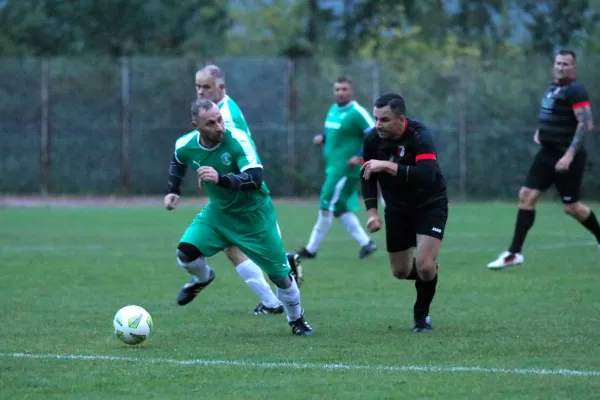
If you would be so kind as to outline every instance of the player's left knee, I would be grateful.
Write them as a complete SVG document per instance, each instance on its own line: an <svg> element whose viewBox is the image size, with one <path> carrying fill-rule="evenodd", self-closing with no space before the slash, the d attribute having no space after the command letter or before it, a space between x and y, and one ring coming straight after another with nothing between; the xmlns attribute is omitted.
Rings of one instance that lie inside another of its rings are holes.
<svg viewBox="0 0 600 400"><path fill-rule="evenodd" d="M579 202L574 203L564 204L563 209L565 213L569 215L578 219L584 219L588 216L590 212L589 208L585 206Z"/></svg>
<svg viewBox="0 0 600 400"><path fill-rule="evenodd" d="M571 216L575 216L577 214L577 210L576 203L571 203L573 204L565 204L563 207L563 209L565 213Z"/></svg>
<svg viewBox="0 0 600 400"><path fill-rule="evenodd" d="M428 255L422 256L417 256L416 261L416 266L418 274L424 279L429 280L434 278L437 272L436 265L437 267L437 262L435 258Z"/></svg>

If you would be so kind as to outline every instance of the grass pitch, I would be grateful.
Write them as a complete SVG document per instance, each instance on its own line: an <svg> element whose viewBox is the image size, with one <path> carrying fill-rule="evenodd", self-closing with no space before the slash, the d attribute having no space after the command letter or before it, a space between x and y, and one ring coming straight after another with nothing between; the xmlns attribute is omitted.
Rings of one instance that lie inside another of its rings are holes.
<svg viewBox="0 0 600 400"><path fill-rule="evenodd" d="M191 395L214 399L395 399L412 397L438 399L600 399L600 337L598 326L600 303L600 254L587 230L561 213L559 204L542 204L525 246L526 264L501 271L489 271L485 265L509 245L516 213L514 204L451 203L449 221L440 259L440 280L432 308L434 333L412 334L412 306L415 294L413 283L394 279L389 271L383 232L373 235L380 250L367 260L358 261L358 247L337 221L322 245L316 260L304 261L306 280L301 292L307 319L316 331L313 338L293 338L284 316L253 316L248 313L258 302L221 253L208 261L216 272L216 281L193 302L183 308L176 305L174 296L189 277L175 262L174 251L178 239L199 208L185 207L169 213L159 207L27 208L0 208L0 399L72 399L136 398L181 399ZM112 333L112 318L120 307L131 304L141 305L153 315L155 329L151 338L137 347L124 346ZM317 215L316 205L277 205L286 247L291 251L305 244Z"/></svg>

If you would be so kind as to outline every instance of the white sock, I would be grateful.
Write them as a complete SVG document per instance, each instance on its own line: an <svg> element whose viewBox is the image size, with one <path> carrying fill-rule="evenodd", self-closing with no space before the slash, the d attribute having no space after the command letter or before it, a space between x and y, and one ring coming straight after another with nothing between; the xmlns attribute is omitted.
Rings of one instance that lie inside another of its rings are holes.
<svg viewBox="0 0 600 400"><path fill-rule="evenodd" d="M308 252L312 253L316 253L318 249L319 245L331 227L333 219L332 211L319 210L319 215L316 223L313 228L309 241L305 248Z"/></svg>
<svg viewBox="0 0 600 400"><path fill-rule="evenodd" d="M201 282L206 282L210 279L211 269L208 265L205 257L200 257L189 263L182 262L178 257L177 261L180 266L187 270L188 273L195 277L196 281Z"/></svg>
<svg viewBox="0 0 600 400"><path fill-rule="evenodd" d="M262 271L259 266L249 259L246 260L235 267L238 273L244 281L254 292L265 306L271 308L278 307L280 303L267 282Z"/></svg>
<svg viewBox="0 0 600 400"><path fill-rule="evenodd" d="M348 212L340 215L340 220L347 230L351 235L360 245L362 247L368 244L371 240L365 231L362 227L360 221L354 213Z"/></svg>
<svg viewBox="0 0 600 400"><path fill-rule="evenodd" d="M277 296L282 303L284 308L286 312L288 321L292 321L296 320L302 316L301 301L300 296L300 292L294 278L292 278L292 285L286 289L276 288Z"/></svg>

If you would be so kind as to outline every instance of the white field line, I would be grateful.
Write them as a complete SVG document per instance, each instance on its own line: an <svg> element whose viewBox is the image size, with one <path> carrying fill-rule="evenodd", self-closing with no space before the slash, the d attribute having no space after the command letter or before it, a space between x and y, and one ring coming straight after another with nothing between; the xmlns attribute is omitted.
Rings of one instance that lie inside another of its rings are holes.
<svg viewBox="0 0 600 400"><path fill-rule="evenodd" d="M548 250L581 247L592 247L597 244L592 241L583 241L579 242L563 242L544 244L534 244L526 245L527 249L535 249ZM445 253L469 253L492 252L498 253L506 249L495 247L487 247L489 248L477 247L474 248L466 247L449 246L445 248L443 245L440 251L441 256Z"/></svg>
<svg viewBox="0 0 600 400"><path fill-rule="evenodd" d="M0 256L16 253L63 253L86 251L105 251L107 255L120 256L124 256L126 252L120 252L118 247L107 246L100 244L83 244L81 245L56 245L6 246L0 247ZM542 244L533 244L527 245L527 249L536 249L547 250L580 247L593 247L596 243L592 241L570 241ZM471 253L490 252L497 253L504 250L497 246L483 247L455 246L446 246L442 245L441 254L448 253ZM172 249L161 250L144 244L134 244L128 249L147 250L147 254L155 255L164 254ZM352 238L337 240L329 240L329 242L339 243L344 242L353 242ZM174 253L174 250L170 252Z"/></svg>
<svg viewBox="0 0 600 400"><path fill-rule="evenodd" d="M80 245L43 245L21 246L4 246L0 247L0 254L5 253L15 253L38 252L58 252L76 250L89 250L93 251L104 250L106 247L100 244L84 244Z"/></svg>
<svg viewBox="0 0 600 400"><path fill-rule="evenodd" d="M370 371L393 372L417 372L440 373L477 373L507 375L544 375L567 376L600 376L600 371L591 370L516 368L492 368L472 366L441 366L429 365L419 366L415 365L395 366L369 365L358 365L337 363L333 364L285 362L262 362L227 360L209 360L201 359L179 360L168 358L143 358L97 355L53 354L5 353L0 353L0 357L4 358L85 361L129 362L178 365L217 366L265 369L295 369L329 371Z"/></svg>

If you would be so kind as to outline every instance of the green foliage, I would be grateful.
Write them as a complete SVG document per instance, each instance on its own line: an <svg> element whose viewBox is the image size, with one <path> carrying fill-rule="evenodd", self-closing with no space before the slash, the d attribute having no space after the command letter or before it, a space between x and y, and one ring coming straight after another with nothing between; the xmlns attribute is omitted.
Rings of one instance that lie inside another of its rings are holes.
<svg viewBox="0 0 600 400"><path fill-rule="evenodd" d="M282 54L287 48L308 48L309 45L302 33L304 29L304 22L302 17L305 12L305 7L299 2L290 2L286 0L250 0L244 9L232 9L231 14L236 27L228 33L228 52L233 55L262 55L273 56Z"/></svg>
<svg viewBox="0 0 600 400"><path fill-rule="evenodd" d="M485 58L493 58L503 53L506 44L514 40L518 24L523 25L530 37L518 39L529 53L551 54L556 46L569 46L596 51L598 13L593 11L599 0L455 0L452 7L444 0L421 1L405 0L343 0L343 10L336 12L316 0L183 0L176 2L161 0L82 0L75 2L59 0L7 0L0 10L0 56L85 54L90 53L118 56L125 54L168 55L188 53L212 57L222 55L313 57L322 55L347 57L363 54L379 57L388 39L401 37L417 43L412 46L428 45L443 46L450 37L462 48L476 47Z"/></svg>
<svg viewBox="0 0 600 400"><path fill-rule="evenodd" d="M589 0L547 0L542 4L535 0L520 0L521 9L530 17L526 25L531 35L530 50L534 52L551 56L557 47L567 47L584 48L589 38L586 33L594 29L597 25L597 13L592 11Z"/></svg>
<svg viewBox="0 0 600 400"><path fill-rule="evenodd" d="M178 54L184 50L223 53L225 32L230 28L226 2L216 0L189 0L173 3L162 0L82 0L75 2L56 0L9 0L0 12L0 55L20 54L35 55L58 55L92 53L116 56L127 54Z"/></svg>

